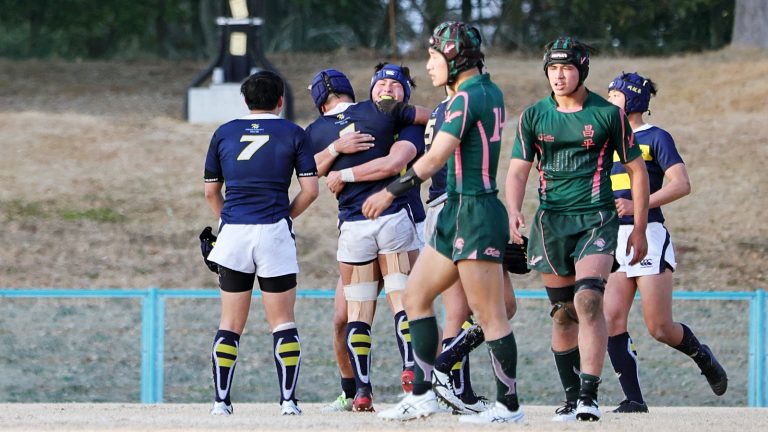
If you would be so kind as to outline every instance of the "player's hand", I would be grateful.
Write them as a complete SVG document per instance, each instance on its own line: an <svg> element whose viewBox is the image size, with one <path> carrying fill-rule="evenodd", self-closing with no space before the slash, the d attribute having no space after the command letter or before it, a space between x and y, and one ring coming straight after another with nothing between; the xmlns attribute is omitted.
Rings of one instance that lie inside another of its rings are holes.
<svg viewBox="0 0 768 432"><path fill-rule="evenodd" d="M519 244L524 244L523 236L520 231L520 229L525 227L525 223L523 214L517 210L513 210L509 212L509 227L510 239L512 243Z"/></svg>
<svg viewBox="0 0 768 432"><path fill-rule="evenodd" d="M333 142L334 147L337 152L349 154L367 150L374 147L374 137L369 134L365 134L359 131L352 131L341 136Z"/></svg>
<svg viewBox="0 0 768 432"><path fill-rule="evenodd" d="M621 198L615 199L615 205L617 209L618 215L619 217L630 216L634 214L634 208L633 201Z"/></svg>
<svg viewBox="0 0 768 432"><path fill-rule="evenodd" d="M369 196L363 204L362 209L363 215L367 218L373 220L379 217L392 203L395 197L395 196L385 189Z"/></svg>
<svg viewBox="0 0 768 432"><path fill-rule="evenodd" d="M647 242L645 230L639 230L634 227L628 238L625 252L626 256L633 256L629 264L634 265L640 262L646 256L648 247L647 246Z"/></svg>
<svg viewBox="0 0 768 432"><path fill-rule="evenodd" d="M342 180L341 181L341 176L340 171L330 171L326 177L326 185L331 192L336 196L339 194L344 187L346 183Z"/></svg>

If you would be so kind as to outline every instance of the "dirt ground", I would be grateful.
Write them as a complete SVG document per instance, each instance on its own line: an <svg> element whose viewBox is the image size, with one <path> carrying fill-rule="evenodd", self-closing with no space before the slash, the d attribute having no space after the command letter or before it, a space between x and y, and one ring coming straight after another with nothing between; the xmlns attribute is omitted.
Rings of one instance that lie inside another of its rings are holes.
<svg viewBox="0 0 768 432"><path fill-rule="evenodd" d="M366 413L321 414L319 404L304 404L302 417L281 417L276 404L237 404L233 417L210 417L207 404L172 404L158 405L110 404L4 404L0 407L0 420L4 431L68 431L79 432L102 431L243 431L279 431L312 430L317 432L347 430L380 431L409 430L461 431L466 432L485 430L566 431L593 430L623 432L655 431L694 432L735 430L747 432L763 430L768 418L768 410L739 408L656 408L650 414L629 415L604 414L600 422L589 424L562 424L549 421L555 407L523 406L526 418L522 424L513 424L470 426L458 423L457 416L438 414L422 419L406 422L386 422Z"/></svg>
<svg viewBox="0 0 768 432"><path fill-rule="evenodd" d="M214 125L190 125L183 120L182 110L186 86L205 65L201 62L114 62L0 61L0 180L6 187L0 190L0 288L128 288L153 286L165 288L214 288L217 280L201 263L197 235L204 226L216 224L203 198L203 161ZM588 87L601 94L617 72L638 70L659 83L659 95L652 101L649 121L671 131L686 162L693 185L692 195L664 208L678 257L677 288L692 291L714 290L747 291L767 287L768 227L761 219L767 208L765 122L768 117L768 52L730 50L664 58L631 58L593 57ZM0 385L9 401L137 401L139 320L137 305L105 301L4 301L0 303L0 344L14 349L0 351ZM681 316L723 353L725 365L733 372L733 398L714 399L688 360L644 336L639 318L632 318L641 350L659 350L642 364L655 381L647 383L657 405L732 405L746 402L746 307L717 304L700 309L683 303ZM217 303L169 305L166 347L167 402L201 402L210 399L209 347L217 319ZM301 268L299 289L330 288L335 284L336 202L326 190L316 203L295 222ZM369 53L342 52L331 55L275 55L271 59L287 77L294 91L298 123L306 125L317 114L305 89L315 71L331 66L349 73L359 96L364 99L373 65L380 60ZM559 396L547 345L548 320L540 303L523 303L513 325L521 345L520 371L529 379L530 403L555 404ZM489 70L504 91L510 118L501 153L508 156L517 119L522 109L548 93L540 60L488 53ZM326 388L308 396L308 401L330 400L338 389L327 335L331 314L329 301L319 306L308 303L298 306L308 340L316 345L302 369L302 383L320 379ZM266 353L249 369L247 357L237 373L244 402L270 400L260 389L274 386L274 370ZM430 88L423 66L425 58L407 59L419 84L412 101L431 107L443 98L440 90ZM536 208L536 175L531 175L524 210L529 219ZM513 278L517 289L542 289L537 274ZM248 331L267 338L261 316L254 311ZM389 339L390 320L378 317L381 339ZM2 407L2 418L37 409ZM502 156L497 183L503 187L508 162ZM669 381L696 392L695 400L668 385ZM133 407L131 412L169 409L173 418L176 407ZM379 387L391 403L398 388ZM707 410L685 419L696 422L709 417ZM29 360L16 369L18 355ZM118 420L133 415L114 413Z"/></svg>

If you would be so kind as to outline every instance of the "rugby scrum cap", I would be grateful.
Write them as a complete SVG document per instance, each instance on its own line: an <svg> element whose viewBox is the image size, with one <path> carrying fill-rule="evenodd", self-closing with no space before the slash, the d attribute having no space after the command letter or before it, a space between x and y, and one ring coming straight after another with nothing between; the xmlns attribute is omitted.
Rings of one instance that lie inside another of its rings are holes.
<svg viewBox="0 0 768 432"><path fill-rule="evenodd" d="M355 101L355 96L353 88L348 78L341 72L334 69L326 69L319 72L315 75L309 88L315 105L322 115L322 107L330 94L345 94L349 96Z"/></svg>
<svg viewBox="0 0 768 432"><path fill-rule="evenodd" d="M375 72L372 77L369 92L369 97L371 97L373 88L376 82L382 79L392 79L397 81L402 85L404 92L404 97L403 102L407 104L411 94L411 85L409 77L402 67L393 64L385 63L382 68Z"/></svg>
<svg viewBox="0 0 768 432"><path fill-rule="evenodd" d="M456 80L460 72L476 67L482 62L484 56L481 50L482 37L478 29L466 23L454 21L448 21L442 23L435 28L432 35L429 40L429 48L433 49L441 53L444 57L448 65L448 80L447 84L453 84Z"/></svg>
<svg viewBox="0 0 768 432"><path fill-rule="evenodd" d="M548 68L552 64L572 64L579 70L579 83L582 84L588 76L589 70L589 49L578 40L571 37L562 36L546 45L546 50L543 59L543 68L546 77Z"/></svg>
<svg viewBox="0 0 768 432"><path fill-rule="evenodd" d="M625 105L624 109L627 114L635 112L642 113L648 111L651 96L656 94L656 89L653 83L648 79L636 73L622 73L611 81L608 87L609 91L614 90L619 91L625 95Z"/></svg>

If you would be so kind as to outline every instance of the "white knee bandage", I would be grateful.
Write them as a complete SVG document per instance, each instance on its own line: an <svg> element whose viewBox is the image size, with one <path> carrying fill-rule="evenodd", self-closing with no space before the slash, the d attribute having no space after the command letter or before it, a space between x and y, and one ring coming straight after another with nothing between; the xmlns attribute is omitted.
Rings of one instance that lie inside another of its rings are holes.
<svg viewBox="0 0 768 432"><path fill-rule="evenodd" d="M344 286L344 293L346 301L369 301L376 300L378 293L378 281L373 281L371 282L360 282Z"/></svg>
<svg viewBox="0 0 768 432"><path fill-rule="evenodd" d="M386 295L394 291L400 291L405 290L408 276L402 273L392 273L384 276L384 288Z"/></svg>
<svg viewBox="0 0 768 432"><path fill-rule="evenodd" d="M279 331L297 328L295 322L285 322L287 323L282 323L276 326L272 331L272 333L278 332Z"/></svg>

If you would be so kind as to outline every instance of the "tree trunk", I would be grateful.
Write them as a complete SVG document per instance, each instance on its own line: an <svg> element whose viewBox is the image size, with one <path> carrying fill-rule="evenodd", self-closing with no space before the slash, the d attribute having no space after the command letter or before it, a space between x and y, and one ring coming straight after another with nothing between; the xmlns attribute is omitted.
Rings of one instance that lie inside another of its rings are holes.
<svg viewBox="0 0 768 432"><path fill-rule="evenodd" d="M399 58L399 52L397 44L396 27L396 0L389 0L388 7L388 14L389 36L391 51L392 58Z"/></svg>
<svg viewBox="0 0 768 432"><path fill-rule="evenodd" d="M732 45L745 46L757 46L763 48L768 48L768 3L764 0L736 0L734 24L733 30Z"/></svg>

